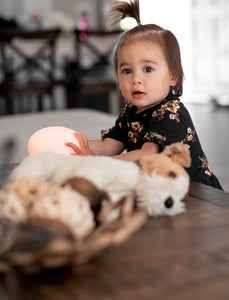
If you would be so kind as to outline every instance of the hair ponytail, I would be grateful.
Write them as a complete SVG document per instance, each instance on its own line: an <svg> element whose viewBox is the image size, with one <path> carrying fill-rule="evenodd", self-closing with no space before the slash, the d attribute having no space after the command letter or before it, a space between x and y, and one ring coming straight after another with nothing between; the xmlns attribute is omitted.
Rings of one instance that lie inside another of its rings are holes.
<svg viewBox="0 0 229 300"><path fill-rule="evenodd" d="M107 20L107 24L109 21L109 23L107 27L108 30L112 30L121 20L127 17L130 17L135 19L138 24L138 25L142 23L140 21L139 4L139 0L130 0L130 2L119 1L115 1L113 6L108 13Z"/></svg>

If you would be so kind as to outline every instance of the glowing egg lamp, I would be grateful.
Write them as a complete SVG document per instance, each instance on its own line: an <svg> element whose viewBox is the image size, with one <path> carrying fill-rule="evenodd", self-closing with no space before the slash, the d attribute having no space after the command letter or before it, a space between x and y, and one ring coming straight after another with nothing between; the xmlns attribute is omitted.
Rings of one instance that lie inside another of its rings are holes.
<svg viewBox="0 0 229 300"><path fill-rule="evenodd" d="M28 148L28 152L31 156L32 155L45 152L52 152L69 155L70 154L75 154L75 153L70 147L66 146L65 147L65 142L71 142L75 144L75 145L79 147L79 143L72 133L77 132L71 129L66 127L56 126L52 126L50 127L46 127L39 130L34 133L29 139L27 147Z"/></svg>

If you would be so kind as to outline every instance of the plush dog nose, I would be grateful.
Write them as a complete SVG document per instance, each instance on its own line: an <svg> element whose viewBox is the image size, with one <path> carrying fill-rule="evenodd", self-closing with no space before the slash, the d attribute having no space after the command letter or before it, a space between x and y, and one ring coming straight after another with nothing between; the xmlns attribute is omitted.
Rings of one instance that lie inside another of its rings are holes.
<svg viewBox="0 0 229 300"><path fill-rule="evenodd" d="M165 204L166 208L171 208L172 207L174 202L172 198L173 197L169 197L165 200Z"/></svg>

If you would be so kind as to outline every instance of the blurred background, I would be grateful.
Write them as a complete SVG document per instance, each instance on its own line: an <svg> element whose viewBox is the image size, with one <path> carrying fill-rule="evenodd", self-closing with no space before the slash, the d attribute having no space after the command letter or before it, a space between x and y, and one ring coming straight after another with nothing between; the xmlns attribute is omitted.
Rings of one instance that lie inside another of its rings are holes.
<svg viewBox="0 0 229 300"><path fill-rule="evenodd" d="M111 66L112 50L122 31L134 26L132 20L127 20L116 27L111 35L106 33L106 16L113 0L0 0L0 41L1 45L0 66L0 143L4 140L10 145L8 137L15 137L6 129L7 121L14 122L18 117L64 111L71 111L84 108L106 113L113 117L118 115L123 100L117 88L116 79ZM227 191L229 188L229 159L228 155L229 137L228 133L229 99L229 0L140 0L140 11L142 23L155 23L169 29L176 35L180 45L185 76L182 100L187 106L192 116L203 147L213 169ZM9 161L16 162L22 158L16 156ZM47 70L49 62L52 70ZM14 130L18 127L15 122Z"/></svg>
<svg viewBox="0 0 229 300"><path fill-rule="evenodd" d="M143 23L155 23L168 28L175 33L181 46L183 63L186 77L185 85L186 83L185 92L189 101L200 102L206 102L218 100L221 104L229 104L229 58L228 54L229 40L229 2L226 0L175 0L171 1L167 0L140 0L141 11L141 15ZM31 0L0 0L0 16L7 19L13 19L21 25L30 28L34 26L32 19L39 15L40 19L39 26L46 28L62 22L62 26L69 27L69 31L73 27L79 27L84 17L86 17L89 27L93 29L105 29L105 16L112 3L111 0ZM61 54L68 56L72 54L70 47Z"/></svg>

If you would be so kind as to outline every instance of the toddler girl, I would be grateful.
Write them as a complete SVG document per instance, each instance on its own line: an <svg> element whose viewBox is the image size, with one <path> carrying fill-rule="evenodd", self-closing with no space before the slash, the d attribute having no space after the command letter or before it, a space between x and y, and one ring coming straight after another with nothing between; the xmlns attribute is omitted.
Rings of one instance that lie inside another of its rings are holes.
<svg viewBox="0 0 229 300"><path fill-rule="evenodd" d="M120 159L131 161L136 161L145 155L161 152L166 146L176 142L184 143L190 151L192 161L191 166L187 170L192 180L222 189L210 167L208 161L203 151L196 131L189 113L179 98L182 94L183 72L181 61L179 45L176 38L172 32L154 24L141 25L139 15L139 5L137 0L128 3L119 1L111 10L111 15L114 25L127 16L133 17L139 22L137 26L123 34L116 47L114 55L114 65L122 95L126 101L117 120L112 128L102 131L102 140L88 140L83 134L75 134L82 144L80 149L72 143L65 143L79 155L105 155Z"/></svg>

